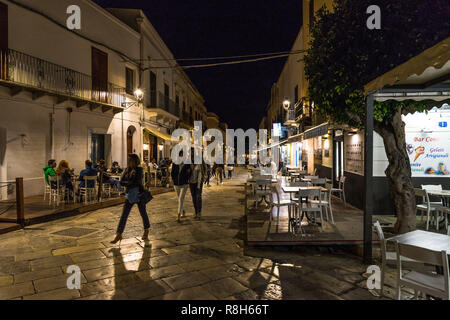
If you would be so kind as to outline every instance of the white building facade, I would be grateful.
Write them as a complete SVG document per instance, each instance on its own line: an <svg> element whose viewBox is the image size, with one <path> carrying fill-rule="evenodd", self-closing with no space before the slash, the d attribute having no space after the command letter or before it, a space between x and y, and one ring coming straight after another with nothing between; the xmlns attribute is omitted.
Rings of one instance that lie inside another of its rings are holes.
<svg viewBox="0 0 450 320"><path fill-rule="evenodd" d="M176 68L155 68L156 84L150 73L154 59L157 64L166 63L176 66L176 61L150 23L140 11L141 19L136 20L143 28L135 29L127 22L89 0L38 0L0 0L0 97L0 182L12 181L17 177L24 177L25 196L43 194L43 169L49 159L67 160L77 174L83 169L85 160L106 160L108 167L114 161L125 167L128 153L136 153L142 158L151 158L149 151L149 141L145 141L143 132L152 132L156 137L157 157L169 156L170 147L170 135L180 117L181 97L177 97L177 87L184 88L186 81L178 81ZM71 30L67 29L67 7L77 5L81 10L81 30ZM0 199L14 197L14 188L1 188ZM144 100L139 104L133 94L137 88L143 88Z"/></svg>

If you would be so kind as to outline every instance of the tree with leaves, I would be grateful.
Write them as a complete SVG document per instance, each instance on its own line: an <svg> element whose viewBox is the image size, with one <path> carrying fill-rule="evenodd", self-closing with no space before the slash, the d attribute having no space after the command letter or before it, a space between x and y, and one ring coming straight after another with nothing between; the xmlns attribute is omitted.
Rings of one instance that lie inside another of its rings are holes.
<svg viewBox="0 0 450 320"><path fill-rule="evenodd" d="M403 1L381 0L335 0L332 13L324 7L319 9L311 26L311 43L304 58L306 78L309 82L309 96L319 110L336 123L349 125L364 130L365 108L364 86L369 82L450 36L450 6L448 0L413 0ZM410 162L405 146L405 126L401 115L417 111L423 111L433 105L426 101L387 101L382 103L376 102L374 108L374 129L382 137L389 164L385 172L389 182L391 196L393 200L397 218L394 230L400 233L408 232L416 228L414 187L412 183ZM366 23L369 16L366 11L370 5L378 5L381 9L381 30L368 30Z"/></svg>

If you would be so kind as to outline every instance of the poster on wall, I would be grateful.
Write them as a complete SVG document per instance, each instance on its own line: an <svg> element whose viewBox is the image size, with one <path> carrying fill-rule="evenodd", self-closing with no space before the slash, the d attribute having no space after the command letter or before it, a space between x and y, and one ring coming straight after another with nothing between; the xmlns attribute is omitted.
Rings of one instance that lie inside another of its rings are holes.
<svg viewBox="0 0 450 320"><path fill-rule="evenodd" d="M322 160L322 139L319 135L319 137L315 137L313 140L314 156L315 160L320 161Z"/></svg>
<svg viewBox="0 0 450 320"><path fill-rule="evenodd" d="M360 175L364 175L364 148L363 135L360 133L354 133L356 134L346 135L344 139L345 143L345 160L344 164L345 168L345 171L353 173Z"/></svg>
<svg viewBox="0 0 450 320"><path fill-rule="evenodd" d="M443 132L406 132L406 140L407 144L406 148L410 159L412 175L414 177L431 177L429 176L440 177L449 176L450 167L449 156L449 152L450 142L448 138L448 134L443 134Z"/></svg>

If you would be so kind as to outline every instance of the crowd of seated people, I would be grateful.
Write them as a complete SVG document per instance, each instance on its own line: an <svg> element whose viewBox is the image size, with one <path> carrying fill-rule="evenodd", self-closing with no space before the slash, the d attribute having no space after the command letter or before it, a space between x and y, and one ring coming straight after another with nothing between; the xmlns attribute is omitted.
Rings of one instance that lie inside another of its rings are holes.
<svg viewBox="0 0 450 320"><path fill-rule="evenodd" d="M117 175L121 175L123 171L118 162L114 161L111 170L107 169L105 160L100 160L94 168L93 164L91 160L85 160L85 169L81 170L78 179L80 188L95 188L95 180L88 180L86 185L85 177L91 177L96 176L100 183L99 173L102 172L102 182L116 186L117 190L121 193L121 189L120 180L112 178L110 174ZM68 160L61 160L58 165L56 159L50 159L47 164L43 169L44 173L45 181L52 189L56 189L57 185L56 181L51 181L50 177L59 177L59 186L69 190L66 200L73 200L74 192L73 177L74 179L74 169L71 169Z"/></svg>

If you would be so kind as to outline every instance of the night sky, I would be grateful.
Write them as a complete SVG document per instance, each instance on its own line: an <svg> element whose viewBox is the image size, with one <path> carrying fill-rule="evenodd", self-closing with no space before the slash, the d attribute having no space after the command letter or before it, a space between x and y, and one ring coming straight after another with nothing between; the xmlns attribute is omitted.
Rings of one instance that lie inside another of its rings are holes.
<svg viewBox="0 0 450 320"><path fill-rule="evenodd" d="M179 0L93 0L104 7L129 8L142 9L176 58L192 58L242 55L289 51L293 44L302 24L301 0L203 0L199 1ZM230 128L257 128L270 98L270 88L277 80L286 58L268 61L228 66L221 66L204 69L185 70L205 99L208 111L217 113L223 122L227 122Z"/></svg>

